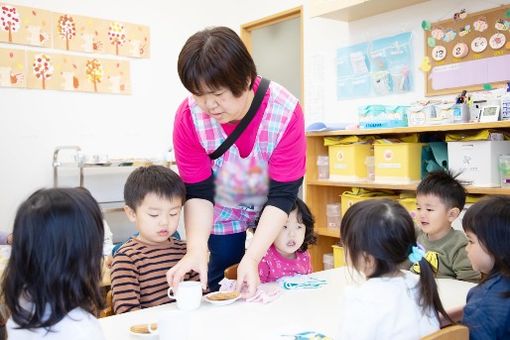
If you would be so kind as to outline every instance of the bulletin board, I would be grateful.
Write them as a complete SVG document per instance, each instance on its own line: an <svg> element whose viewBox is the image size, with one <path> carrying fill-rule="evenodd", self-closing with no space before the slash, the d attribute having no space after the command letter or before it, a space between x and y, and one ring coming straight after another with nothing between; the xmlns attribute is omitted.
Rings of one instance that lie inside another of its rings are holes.
<svg viewBox="0 0 510 340"><path fill-rule="evenodd" d="M506 82L510 80L510 4L474 13L456 13L452 19L431 23L431 29L424 32L424 36L426 57L422 63L430 63L430 70L425 74L426 96L458 93L463 90L474 91L505 86Z"/></svg>

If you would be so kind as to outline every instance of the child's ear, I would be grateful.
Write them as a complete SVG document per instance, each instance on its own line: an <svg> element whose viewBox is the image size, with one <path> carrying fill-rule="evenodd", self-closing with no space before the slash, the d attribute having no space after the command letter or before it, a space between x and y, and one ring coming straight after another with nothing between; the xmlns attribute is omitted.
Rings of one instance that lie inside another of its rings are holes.
<svg viewBox="0 0 510 340"><path fill-rule="evenodd" d="M126 214L129 220L134 223L136 222L136 213L133 209L126 205L124 207L124 211Z"/></svg>
<svg viewBox="0 0 510 340"><path fill-rule="evenodd" d="M448 219L450 223L454 221L460 214L460 209L456 207L452 208L448 211Z"/></svg>

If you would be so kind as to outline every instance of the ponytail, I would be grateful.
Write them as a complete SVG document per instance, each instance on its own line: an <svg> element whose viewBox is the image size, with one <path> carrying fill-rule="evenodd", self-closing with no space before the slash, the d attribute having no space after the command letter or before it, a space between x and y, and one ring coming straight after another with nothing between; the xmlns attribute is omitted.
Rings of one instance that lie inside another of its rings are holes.
<svg viewBox="0 0 510 340"><path fill-rule="evenodd" d="M455 324L455 323L446 312L441 302L438 292L433 269L429 262L424 257L419 261L420 271L420 298L419 303L423 310L426 312L433 308L435 314L439 321L440 319L440 315L451 324Z"/></svg>

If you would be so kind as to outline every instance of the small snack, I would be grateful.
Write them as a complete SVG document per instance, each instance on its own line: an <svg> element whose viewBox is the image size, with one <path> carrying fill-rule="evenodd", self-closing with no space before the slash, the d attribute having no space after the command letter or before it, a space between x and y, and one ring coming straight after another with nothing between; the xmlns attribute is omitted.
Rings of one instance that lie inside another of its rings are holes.
<svg viewBox="0 0 510 340"><path fill-rule="evenodd" d="M134 325L130 327L130 331L134 333L141 334L150 334L156 332L158 327L157 323L153 323L151 324L142 324Z"/></svg>
<svg viewBox="0 0 510 340"><path fill-rule="evenodd" d="M240 293L236 291L231 291L227 292L220 292L209 294L207 295L207 299L213 301L224 301L234 299L238 297L239 297Z"/></svg>

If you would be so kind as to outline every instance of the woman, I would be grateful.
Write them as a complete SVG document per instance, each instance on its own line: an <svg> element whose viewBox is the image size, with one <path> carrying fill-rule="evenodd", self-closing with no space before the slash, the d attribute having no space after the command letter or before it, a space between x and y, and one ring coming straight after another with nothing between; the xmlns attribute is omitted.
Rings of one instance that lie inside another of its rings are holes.
<svg viewBox="0 0 510 340"><path fill-rule="evenodd" d="M253 59L236 33L227 27L215 27L198 32L189 38L180 52L178 63L178 71L182 84L193 94L182 102L176 113L173 138L177 164L187 189L187 200L184 207L188 253L167 275L169 284L174 287L190 269L199 272L203 288L208 280L209 290L217 290L225 268L239 262L237 287L242 290L244 298L254 295L259 282L258 264L286 222L303 179L305 168L305 142L303 113L297 99L281 86L258 77ZM267 201L267 205L262 213L255 236L245 254L246 231ZM217 150L227 137L233 146L222 146L224 153Z"/></svg>

